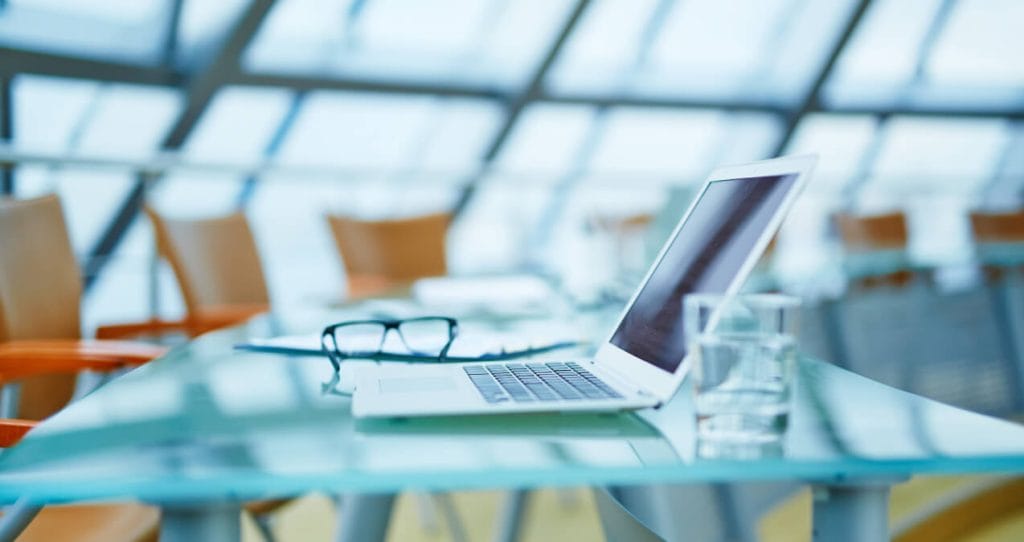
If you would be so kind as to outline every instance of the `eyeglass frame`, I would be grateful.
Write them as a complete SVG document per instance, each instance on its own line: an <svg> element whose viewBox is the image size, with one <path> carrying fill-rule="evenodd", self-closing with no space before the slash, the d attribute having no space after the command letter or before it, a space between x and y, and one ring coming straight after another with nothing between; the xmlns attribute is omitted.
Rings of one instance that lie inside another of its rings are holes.
<svg viewBox="0 0 1024 542"><path fill-rule="evenodd" d="M401 325L410 322L432 320L445 321L448 325L448 340L436 357L438 362L445 362L447 354L458 334L458 323L455 318L443 316L422 316L413 318L395 319L371 319L340 322L325 327L321 334L321 349L327 356L336 372L340 372L341 364L344 360L365 357L371 359L382 354L388 332L395 330L403 344L412 353L422 355L410 346L401 331ZM383 326L380 342L375 352L343 353L338 346L335 331L341 327L374 324ZM327 343L329 337L331 344Z"/></svg>

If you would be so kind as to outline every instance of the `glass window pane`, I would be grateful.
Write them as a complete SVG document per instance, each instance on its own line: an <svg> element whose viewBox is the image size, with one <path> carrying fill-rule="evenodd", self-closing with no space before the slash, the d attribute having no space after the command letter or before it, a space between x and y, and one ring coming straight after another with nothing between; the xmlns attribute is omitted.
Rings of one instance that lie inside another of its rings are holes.
<svg viewBox="0 0 1024 542"><path fill-rule="evenodd" d="M14 81L15 144L26 149L58 153L78 152L92 156L129 159L147 156L157 149L163 137L181 106L179 94L169 89L108 84L101 86L90 82L21 76ZM16 170L18 192L22 197L56 191L62 197L73 246L77 253L84 254L95 244L104 228L134 183L135 177L127 170L92 169L27 166Z"/></svg>
<svg viewBox="0 0 1024 542"><path fill-rule="evenodd" d="M1024 39L1018 30L1024 15L1024 4L1010 0L967 0L951 3L946 10L941 0L885 0L874 3L838 64L825 92L826 103L837 106L878 107L908 107L994 109L1018 107L1023 101L1024 70L1016 60L1016 51L1024 46Z"/></svg>
<svg viewBox="0 0 1024 542"><path fill-rule="evenodd" d="M965 119L961 120L894 117L883 127L881 145L868 188L892 190L905 194L920 194L924 192L943 192L969 195L995 175L999 159L1010 135L1008 122L996 119Z"/></svg>
<svg viewBox="0 0 1024 542"><path fill-rule="evenodd" d="M177 52L179 62L188 64L208 53L223 39L230 26L241 14L242 9L249 4L249 0L181 0L184 2L179 22Z"/></svg>
<svg viewBox="0 0 1024 542"><path fill-rule="evenodd" d="M510 85L522 82L539 59L567 14L570 3L565 0L528 0L509 2L498 0L446 0L431 2L403 0L377 0L365 3L348 0L285 0L276 5L246 54L245 65L248 70L330 74L392 80L419 80Z"/></svg>
<svg viewBox="0 0 1024 542"><path fill-rule="evenodd" d="M999 161L1000 165L995 177L991 183L985 186L982 198L978 203L978 207L1012 211L1024 207L1024 163L1024 124L1019 122L1014 125L1012 137L1003 150Z"/></svg>
<svg viewBox="0 0 1024 542"><path fill-rule="evenodd" d="M1001 85L1024 86L1024 63L1020 62L1020 51L1024 51L1024 35L1021 31L1021 23L1024 19L1024 3L1014 0L961 0L955 4L948 22L926 64L926 74L931 83L974 86L987 85Z"/></svg>
<svg viewBox="0 0 1024 542"><path fill-rule="evenodd" d="M170 6L170 0L110 0L83 2L71 0L7 0L0 10L0 44L77 55L84 55L138 62L155 62L161 53Z"/></svg>
<svg viewBox="0 0 1024 542"><path fill-rule="evenodd" d="M247 210L264 266L272 301L277 307L339 299L344 287L344 275L335 245L330 237L325 214L332 209L332 205L347 198L349 194L347 184L306 180L265 178L255 193Z"/></svg>
<svg viewBox="0 0 1024 542"><path fill-rule="evenodd" d="M90 81L20 75L15 77L11 85L13 112L13 129L15 136L14 144L27 149L48 152L60 152L64 151L79 120L97 97L99 87L98 83Z"/></svg>
<svg viewBox="0 0 1024 542"><path fill-rule="evenodd" d="M872 4L836 66L834 77L837 85L856 85L866 90L875 85L889 85L906 82L913 77L920 49L932 21L940 7L941 0L880 0Z"/></svg>
<svg viewBox="0 0 1024 542"><path fill-rule="evenodd" d="M105 85L86 117L78 143L73 150L92 156L102 156L120 158L142 158L150 156L159 146L182 106L181 94L174 90L165 88L121 85Z"/></svg>
<svg viewBox="0 0 1024 542"><path fill-rule="evenodd" d="M550 204L551 190L535 183L513 183L506 180L485 179L477 191L469 206L452 226L448 239L450 272L463 274L504 272L522 268L528 255L531 227L539 221L542 212Z"/></svg>
<svg viewBox="0 0 1024 542"><path fill-rule="evenodd" d="M797 0L694 0L666 3L653 0L638 2L604 0L592 4L578 30L574 33L548 81L556 92L583 94L628 94L685 97L697 99L741 99L756 101L788 103L798 99L822 61L829 44L850 10L852 2L805 2Z"/></svg>
<svg viewBox="0 0 1024 542"><path fill-rule="evenodd" d="M451 105L429 97L398 97L359 93L316 92L308 96L278 155L281 162L289 164L387 168L393 169L406 166L423 156L423 146L442 115L438 108L445 109Z"/></svg>
<svg viewBox="0 0 1024 542"><path fill-rule="evenodd" d="M587 106L566 106L546 104L537 104L529 107L522 113L497 158L497 162L501 169L548 174L557 174L566 172L577 167L576 161L586 134L591 128L594 116L594 108Z"/></svg>
<svg viewBox="0 0 1024 542"><path fill-rule="evenodd" d="M277 89L230 87L219 91L183 146L182 155L188 159L220 163L231 162L250 164L262 158L271 139L289 108L292 100L292 92ZM161 211L174 216L192 216L197 217L223 215L236 209L243 180L241 176L188 171L170 174L164 177L150 194L150 199Z"/></svg>
<svg viewBox="0 0 1024 542"><path fill-rule="evenodd" d="M676 179L684 178L692 182L692 177L706 172L707 166L722 142L725 127L722 114L710 111L692 111L628 108L610 112L605 131L590 161L590 167L596 171L656 174L667 174Z"/></svg>
<svg viewBox="0 0 1024 542"><path fill-rule="evenodd" d="M792 139L786 150L786 154L799 154L816 153L820 157L812 180L807 187L807 192L836 196L850 183L858 180L853 177L860 172L865 155L874 140L878 122L870 116L851 115L813 114L806 117L800 122Z"/></svg>

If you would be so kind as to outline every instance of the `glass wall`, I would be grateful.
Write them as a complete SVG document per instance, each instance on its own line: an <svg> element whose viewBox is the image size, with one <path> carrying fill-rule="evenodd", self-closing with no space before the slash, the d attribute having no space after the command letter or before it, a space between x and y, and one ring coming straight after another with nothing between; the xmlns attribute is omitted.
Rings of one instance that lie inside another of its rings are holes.
<svg viewBox="0 0 1024 542"><path fill-rule="evenodd" d="M1024 63L1019 62L1024 5L1014 0L893 0L817 2L810 0L597 0L581 3L569 0L315 0L247 1L156 0L136 1L7 0L0 2L0 74L12 97L0 115L10 121L9 151L137 161L168 151L178 160L202 163L288 166L291 173L257 175L190 169L161 176L149 183L145 200L169 216L210 216L244 209L254 227L275 303L300 303L343 296L345 279L322 217L329 212L376 219L455 209L472 186L450 234L449 267L458 274L533 269L571 278L610 264L595 242L594 223L643 215L671 224L696 184L717 164L755 160L783 153L817 152L822 159L816 176L784 228L776 267L794 277L811 277L836 261L837 247L829 216L837 210L907 210L910 220L913 259L931 264L961 263L973 254L966 212L977 207L1017 208L1024 179ZM139 179L130 166L98 168L28 164L15 168L14 193L20 197L54 191L63 196L74 247L84 265L99 271L84 300L87 325L146 316L153 249L149 227L130 203ZM163 269L159 310L169 316L183 310L173 282ZM116 225L126 211L128 228Z"/></svg>

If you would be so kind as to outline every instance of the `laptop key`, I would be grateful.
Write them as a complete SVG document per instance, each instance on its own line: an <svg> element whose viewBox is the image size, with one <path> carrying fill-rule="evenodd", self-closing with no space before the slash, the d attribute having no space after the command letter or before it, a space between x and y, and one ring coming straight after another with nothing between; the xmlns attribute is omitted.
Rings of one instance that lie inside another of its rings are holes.
<svg viewBox="0 0 1024 542"><path fill-rule="evenodd" d="M503 402L511 400L517 402L572 400L597 400L622 397L577 362L551 362L549 363L516 363L467 366L464 368L474 385L488 402Z"/></svg>

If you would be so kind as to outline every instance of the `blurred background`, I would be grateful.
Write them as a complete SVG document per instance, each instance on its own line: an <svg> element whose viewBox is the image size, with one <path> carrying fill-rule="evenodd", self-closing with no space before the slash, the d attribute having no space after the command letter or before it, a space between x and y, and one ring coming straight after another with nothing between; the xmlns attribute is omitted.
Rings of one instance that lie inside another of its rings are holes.
<svg viewBox="0 0 1024 542"><path fill-rule="evenodd" d="M217 0L0 0L0 140L5 141L2 191L22 198L53 191L62 195L71 236L88 284L83 308L86 325L183 311L169 268L162 267L158 300L148 293L154 248L140 205L146 200L171 217L210 216L244 208L253 226L275 305L343 295L344 275L323 220L325 211L380 219L454 210L457 217L449 233L448 264L452 274L540 270L583 292L609 269L643 269L652 251L609 251L603 224L639 215L655 217L647 245L657 246L712 166L812 151L822 156L816 177L785 227L771 267L786 283L825 294L843 291L837 233L829 217L836 211L907 212L910 260L933 267L964 265L974 254L967 212L978 207L1018 207L1024 178L1024 66L1023 3L1013 0L755 0L516 0Z"/></svg>
<svg viewBox="0 0 1024 542"><path fill-rule="evenodd" d="M324 217L329 213L374 221L452 212L445 254L450 275L539 274L580 306L623 302L712 167L790 154L818 153L819 167L747 287L795 293L805 298L804 351L895 386L971 409L1007 417L1024 412L1024 64L1024 2L1012 0L0 0L0 193L20 198L59 193L85 285L82 310L86 337L100 324L182 315L186 308L170 267L159 260L145 204L174 219L213 217L243 210L251 223L274 307L335 303L348 297L345 272ZM737 513L757 516L793 487L739 490ZM702 511L661 514L683 530Z"/></svg>

